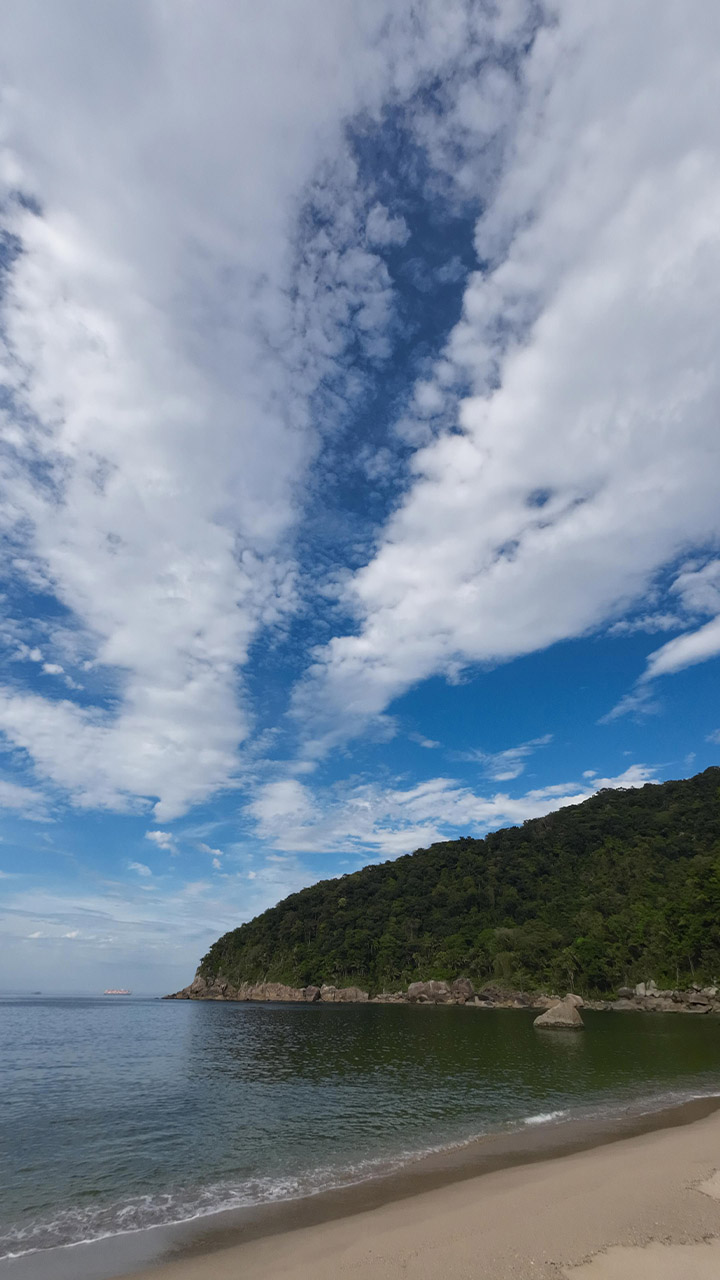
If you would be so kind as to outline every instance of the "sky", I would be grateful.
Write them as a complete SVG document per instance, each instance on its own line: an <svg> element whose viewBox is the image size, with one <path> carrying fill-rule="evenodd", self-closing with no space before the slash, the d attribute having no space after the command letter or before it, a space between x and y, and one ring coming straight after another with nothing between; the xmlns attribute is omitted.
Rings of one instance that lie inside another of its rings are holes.
<svg viewBox="0 0 720 1280"><path fill-rule="evenodd" d="M580 801L599 789L688 776L720 760L720 7L697 0L546 0L270 0L264 5L198 0L4 0L0 19L0 990L92 993L114 985L154 994L185 986L212 940L303 886L464 834L477 836Z"/></svg>

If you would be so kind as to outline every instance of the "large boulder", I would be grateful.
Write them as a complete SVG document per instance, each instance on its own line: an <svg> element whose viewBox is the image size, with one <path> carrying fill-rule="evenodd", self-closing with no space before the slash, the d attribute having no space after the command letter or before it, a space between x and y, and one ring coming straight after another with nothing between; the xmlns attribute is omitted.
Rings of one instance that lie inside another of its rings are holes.
<svg viewBox="0 0 720 1280"><path fill-rule="evenodd" d="M304 1000L307 1002L312 1003L319 1001L321 995L320 988L313 985L309 985L303 989Z"/></svg>
<svg viewBox="0 0 720 1280"><path fill-rule="evenodd" d="M457 1002L463 1004L473 999L475 993L473 984L468 978L456 978L451 985L451 995Z"/></svg>
<svg viewBox="0 0 720 1280"><path fill-rule="evenodd" d="M320 993L319 997L322 1002L337 1003L350 1003L367 1002L369 998L368 992L364 991L357 987L353 986L342 988L337 988L333 985L328 985L324 984L320 989Z"/></svg>
<svg viewBox="0 0 720 1280"><path fill-rule="evenodd" d="M582 1029L584 1024L577 1007L572 1001L563 1000L545 1011L534 1020L534 1026L542 1028L577 1029Z"/></svg>
<svg viewBox="0 0 720 1280"><path fill-rule="evenodd" d="M574 1004L576 1008L583 1007L584 1003L583 999L580 995L570 992L564 997L564 1001Z"/></svg>

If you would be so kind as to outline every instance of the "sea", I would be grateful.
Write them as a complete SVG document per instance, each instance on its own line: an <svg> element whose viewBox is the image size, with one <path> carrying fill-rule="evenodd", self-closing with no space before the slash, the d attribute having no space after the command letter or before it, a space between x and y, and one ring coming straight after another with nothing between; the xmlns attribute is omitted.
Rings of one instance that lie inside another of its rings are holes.
<svg viewBox="0 0 720 1280"><path fill-rule="evenodd" d="M530 1011L374 1005L264 1005L110 997L90 999L2 998L0 1002L0 1257L0 1275L14 1275L13 1260L26 1259L22 1275L41 1273L27 1269L27 1258L92 1242L273 1202L291 1201L359 1183L411 1165L429 1153L457 1149L484 1136L647 1112L720 1093L720 1019L712 1016L586 1013L583 1032L537 1031Z"/></svg>

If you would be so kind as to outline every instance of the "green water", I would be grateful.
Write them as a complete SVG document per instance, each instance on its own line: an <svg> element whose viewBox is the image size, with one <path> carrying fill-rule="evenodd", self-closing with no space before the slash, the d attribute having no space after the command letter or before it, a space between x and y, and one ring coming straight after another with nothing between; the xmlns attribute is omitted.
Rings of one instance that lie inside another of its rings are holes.
<svg viewBox="0 0 720 1280"><path fill-rule="evenodd" d="M2 1169L0 1256L41 1249L343 1185L397 1167L415 1155L490 1132L551 1123L559 1117L609 1117L629 1108L641 1111L720 1091L720 1018L586 1012L584 1032L536 1031L532 1013L455 1007L250 1005L192 1002L57 1000L0 1002L3 1047L0 1069Z"/></svg>

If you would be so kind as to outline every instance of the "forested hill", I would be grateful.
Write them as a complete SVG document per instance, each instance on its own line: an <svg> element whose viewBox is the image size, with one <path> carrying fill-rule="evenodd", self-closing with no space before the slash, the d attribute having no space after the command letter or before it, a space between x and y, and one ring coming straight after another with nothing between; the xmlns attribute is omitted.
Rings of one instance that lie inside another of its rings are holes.
<svg viewBox="0 0 720 1280"><path fill-rule="evenodd" d="M417 978L469 976L475 980L508 982L521 987L546 986L598 992L652 976L662 987L720 978L720 768L714 767L690 779L631 789L603 790L585 802L479 839L454 840L302 890L217 941L202 961L199 972L208 979L221 975L233 983L273 979L294 985L359 983L372 991L396 989Z"/></svg>

